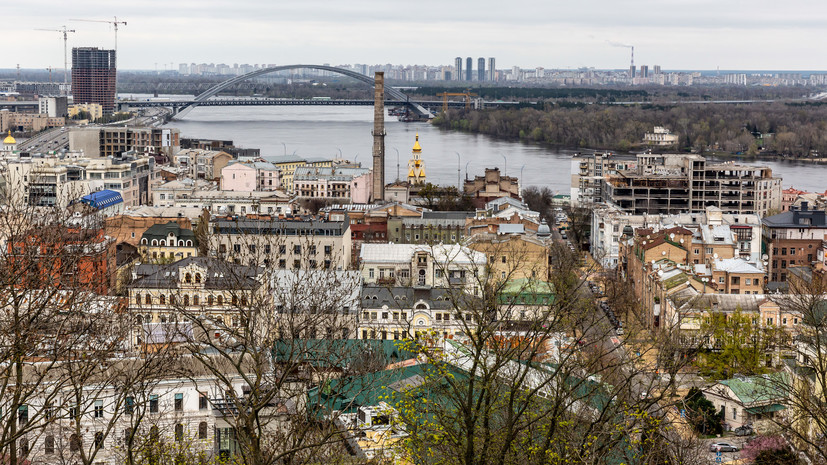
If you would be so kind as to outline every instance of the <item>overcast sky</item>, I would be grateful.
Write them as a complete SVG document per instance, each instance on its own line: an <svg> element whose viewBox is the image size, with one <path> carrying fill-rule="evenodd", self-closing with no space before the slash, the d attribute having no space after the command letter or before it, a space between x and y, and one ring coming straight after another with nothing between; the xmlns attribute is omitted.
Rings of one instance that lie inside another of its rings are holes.
<svg viewBox="0 0 827 465"><path fill-rule="evenodd" d="M665 69L779 69L827 70L827 0L461 0L131 0L27 0L4 4L4 56L1 68L63 67L63 35L33 30L37 28L57 29L64 24L78 31L69 37L69 46L114 47L114 32L109 24L71 21L76 18L105 20L115 16L129 23L118 30L119 68L129 69L160 69L183 62L227 63L318 64L377 63L447 65L460 56L483 57L495 56L500 69L513 67L574 68L584 66L600 68L626 68L629 64L629 50L610 43L635 45L635 64L661 65Z"/></svg>

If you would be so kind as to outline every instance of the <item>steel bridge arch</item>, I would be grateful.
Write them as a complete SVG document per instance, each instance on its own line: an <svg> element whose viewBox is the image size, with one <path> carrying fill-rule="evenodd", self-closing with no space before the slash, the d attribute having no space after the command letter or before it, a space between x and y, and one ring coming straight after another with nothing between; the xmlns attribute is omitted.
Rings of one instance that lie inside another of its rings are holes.
<svg viewBox="0 0 827 465"><path fill-rule="evenodd" d="M363 82L373 87L376 81L368 76L352 71L340 68L322 65L296 64L298 65L284 65L260 69L249 73L231 78L216 85L196 96L191 103L181 108L172 118L180 118L184 116L201 103L216 95L223 90L235 84L252 78L271 73L288 70L299 69L315 69L340 74ZM391 97L392 100L407 102L411 106L422 116L429 116L432 114L426 109L418 104L410 102L409 97L400 91L391 87L385 87L385 95Z"/></svg>

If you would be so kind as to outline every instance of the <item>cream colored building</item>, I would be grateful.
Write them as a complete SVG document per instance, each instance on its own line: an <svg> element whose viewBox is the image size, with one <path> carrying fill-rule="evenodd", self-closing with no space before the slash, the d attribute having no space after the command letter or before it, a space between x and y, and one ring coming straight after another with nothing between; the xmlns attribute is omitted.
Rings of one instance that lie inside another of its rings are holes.
<svg viewBox="0 0 827 465"><path fill-rule="evenodd" d="M95 120L101 118L103 115L103 109L101 105L96 103L79 103L68 106L68 116L71 118L76 116L82 111L90 113L90 119L94 121Z"/></svg>

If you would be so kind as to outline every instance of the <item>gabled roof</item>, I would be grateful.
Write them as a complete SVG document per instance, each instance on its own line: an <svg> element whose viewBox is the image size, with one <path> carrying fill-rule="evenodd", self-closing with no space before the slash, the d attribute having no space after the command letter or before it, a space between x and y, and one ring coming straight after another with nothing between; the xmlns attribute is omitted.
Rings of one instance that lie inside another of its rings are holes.
<svg viewBox="0 0 827 465"><path fill-rule="evenodd" d="M786 398L784 388L788 380L784 373L774 373L768 375L730 379L720 381L719 383L729 388L736 397L738 401L745 405L757 403L767 403L781 401Z"/></svg>
<svg viewBox="0 0 827 465"><path fill-rule="evenodd" d="M193 231L190 229L181 228L179 224L173 220L164 224L156 224L147 229L141 236L142 239L146 238L148 242L156 238L157 240L166 239L171 232L177 239L188 240L192 240L193 244L197 245L197 240Z"/></svg>

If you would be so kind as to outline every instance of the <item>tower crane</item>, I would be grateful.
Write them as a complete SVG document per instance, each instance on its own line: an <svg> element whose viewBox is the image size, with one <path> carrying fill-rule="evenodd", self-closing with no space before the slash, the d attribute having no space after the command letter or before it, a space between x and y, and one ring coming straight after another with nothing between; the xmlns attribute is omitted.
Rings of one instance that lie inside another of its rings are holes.
<svg viewBox="0 0 827 465"><path fill-rule="evenodd" d="M65 26L61 26L63 29L34 29L39 31L56 32L62 33L64 42L64 90L68 83L68 53L67 49L68 33L75 33L75 30L69 29Z"/></svg>

